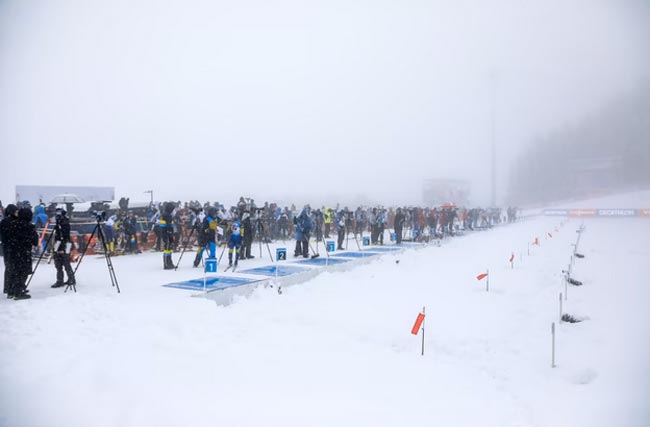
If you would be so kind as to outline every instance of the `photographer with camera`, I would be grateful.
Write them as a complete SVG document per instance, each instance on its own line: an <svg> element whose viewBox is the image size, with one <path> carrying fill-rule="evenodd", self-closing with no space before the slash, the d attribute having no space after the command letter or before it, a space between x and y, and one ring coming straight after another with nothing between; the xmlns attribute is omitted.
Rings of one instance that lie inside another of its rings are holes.
<svg viewBox="0 0 650 427"><path fill-rule="evenodd" d="M241 229L242 241L241 259L253 259L254 257L252 254L252 244L256 231L249 211L244 211L242 215ZM260 210L253 208L256 216L260 215Z"/></svg>
<svg viewBox="0 0 650 427"><path fill-rule="evenodd" d="M56 289L65 285L74 286L76 283L74 272L71 266L70 253L73 245L70 236L70 225L67 213L64 209L57 209L55 215L56 221L54 229L54 253L53 258L55 263L56 273L56 282L51 287ZM68 280L64 283L63 279L64 275L63 270L65 269Z"/></svg>

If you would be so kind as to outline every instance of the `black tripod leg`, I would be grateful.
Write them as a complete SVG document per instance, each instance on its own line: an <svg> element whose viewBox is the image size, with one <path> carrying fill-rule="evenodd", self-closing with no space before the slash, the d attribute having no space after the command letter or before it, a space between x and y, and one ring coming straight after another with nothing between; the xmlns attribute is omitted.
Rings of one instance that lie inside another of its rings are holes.
<svg viewBox="0 0 650 427"><path fill-rule="evenodd" d="M98 233L101 242L104 249L104 253L108 268L112 286L116 287L118 293L120 293L120 290L116 275L113 267L111 258L109 253L107 247L103 232L100 227ZM75 290L76 292L76 287Z"/></svg>
<svg viewBox="0 0 650 427"><path fill-rule="evenodd" d="M116 287L118 295L120 292L120 286L117 282L117 277L115 274L115 270L113 267L113 260L111 259L111 255L108 251L104 250L104 255L106 259L106 265L108 268L108 274L111 278L111 285ZM99 234L105 249L106 247L106 240L104 237L104 232L100 230Z"/></svg>
<svg viewBox="0 0 650 427"><path fill-rule="evenodd" d="M359 241L358 241L356 233L354 235L355 241L357 245L359 252L361 249L361 248L359 244Z"/></svg>
<svg viewBox="0 0 650 427"><path fill-rule="evenodd" d="M84 257L86 253L87 249L95 234L98 230L99 228L99 224L97 224L93 230L87 243L87 244L84 245L84 249L75 268L74 272L76 275L76 272Z"/></svg>
<svg viewBox="0 0 650 427"><path fill-rule="evenodd" d="M25 286L25 289L27 289L39 265L48 247L49 243L51 239L54 234L54 230L52 230L52 232L48 238L41 254L39 257L35 267L34 268L30 276L30 277Z"/></svg>

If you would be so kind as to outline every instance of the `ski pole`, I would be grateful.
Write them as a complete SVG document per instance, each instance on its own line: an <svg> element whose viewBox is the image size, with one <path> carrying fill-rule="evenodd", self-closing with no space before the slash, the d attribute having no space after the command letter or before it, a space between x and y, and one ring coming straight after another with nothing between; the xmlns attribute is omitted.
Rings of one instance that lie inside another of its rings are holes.
<svg viewBox="0 0 650 427"><path fill-rule="evenodd" d="M175 270L177 270L180 264L180 263L190 241L196 227L196 223L192 228L188 237L186 240L182 250L178 261L176 267L175 265Z"/></svg>

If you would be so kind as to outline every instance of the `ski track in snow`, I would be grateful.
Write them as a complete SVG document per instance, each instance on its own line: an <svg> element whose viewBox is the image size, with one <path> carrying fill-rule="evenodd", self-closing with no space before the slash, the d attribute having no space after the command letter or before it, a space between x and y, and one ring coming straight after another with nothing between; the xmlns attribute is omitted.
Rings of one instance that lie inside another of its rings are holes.
<svg viewBox="0 0 650 427"><path fill-rule="evenodd" d="M0 300L0 426L306 426L397 426L413 424L456 426L650 426L650 344L649 289L644 279L650 255L646 240L650 233L650 219L588 219L578 250L587 257L575 261L573 277L584 282L582 287L569 287L563 311L588 320L574 324L557 324L557 368L551 369L551 322L558 322L562 272L566 267L582 220L572 219L555 232L563 218L537 218L448 240L441 246L407 250L397 254L386 254L344 272L325 272L302 284L286 287L279 296L275 288L261 288L225 307L185 290L163 288L163 284L200 277L187 254L178 272L162 271L162 254L154 253L113 258L122 294L111 287L105 261L100 257L85 259L79 269L77 294L48 288L54 277L54 265L41 265L31 285L33 298L27 301ZM420 357L421 337L409 333L421 306L426 306L426 354ZM243 262L240 269L269 264L267 258ZM490 271L490 292L475 276ZM507 259L515 252L515 267L511 269ZM540 247L526 247L538 236Z"/></svg>

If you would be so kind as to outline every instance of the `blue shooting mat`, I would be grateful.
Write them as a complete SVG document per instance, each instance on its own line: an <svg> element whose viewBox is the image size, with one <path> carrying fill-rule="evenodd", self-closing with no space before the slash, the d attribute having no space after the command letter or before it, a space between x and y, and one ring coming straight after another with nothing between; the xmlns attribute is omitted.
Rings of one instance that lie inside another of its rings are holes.
<svg viewBox="0 0 650 427"><path fill-rule="evenodd" d="M276 265L269 265L241 271L237 271L237 273L257 275L270 276L276 277ZM309 270L309 268L286 265L279 265L277 269L277 276L286 276L295 274Z"/></svg>
<svg viewBox="0 0 650 427"><path fill-rule="evenodd" d="M210 276L205 279L205 290L216 290L223 289L245 285L260 280L254 279L224 276ZM191 290L204 290L204 278L180 282L173 283L162 285L166 287Z"/></svg>
<svg viewBox="0 0 650 427"><path fill-rule="evenodd" d="M295 261L292 263L307 265L321 266L341 264L350 261L350 259L340 258L329 258L329 259L322 257L317 258L309 259L304 259L300 261Z"/></svg>
<svg viewBox="0 0 650 427"><path fill-rule="evenodd" d="M404 247L418 247L427 245L425 243L415 242L404 242L404 241L399 245L395 244L395 247L403 246Z"/></svg>
<svg viewBox="0 0 650 427"><path fill-rule="evenodd" d="M389 252L398 251L404 248L397 245L392 245L390 246L373 246L367 250L374 252Z"/></svg>
<svg viewBox="0 0 650 427"><path fill-rule="evenodd" d="M333 257L356 258L354 259L361 258L366 258L368 257L380 255L378 252L373 252L370 250L366 251L358 252L344 252L331 254L330 256Z"/></svg>

